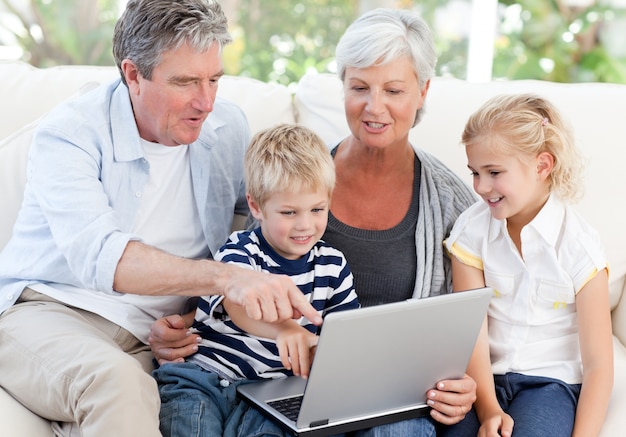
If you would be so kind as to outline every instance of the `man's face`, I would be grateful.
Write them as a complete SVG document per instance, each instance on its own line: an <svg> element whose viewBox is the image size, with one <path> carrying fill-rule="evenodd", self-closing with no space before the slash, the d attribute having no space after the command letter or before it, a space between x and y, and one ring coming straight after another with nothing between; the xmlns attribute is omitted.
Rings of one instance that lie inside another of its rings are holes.
<svg viewBox="0 0 626 437"><path fill-rule="evenodd" d="M218 44L213 44L209 50L204 52L197 52L185 43L180 48L163 53L160 64L154 68L151 80L143 78L131 60L124 60L122 66L129 88L135 118L141 138L168 146L175 146L192 143L198 138L203 124L213 107L218 87L218 80L223 76L223 65Z"/></svg>

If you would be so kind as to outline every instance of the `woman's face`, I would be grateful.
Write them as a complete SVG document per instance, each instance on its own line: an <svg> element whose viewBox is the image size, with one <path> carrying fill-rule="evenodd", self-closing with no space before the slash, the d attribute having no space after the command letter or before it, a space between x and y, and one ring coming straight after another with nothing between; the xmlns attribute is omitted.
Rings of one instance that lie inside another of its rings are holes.
<svg viewBox="0 0 626 437"><path fill-rule="evenodd" d="M383 65L370 67L361 69L352 67L347 68L344 81L345 111L348 124L353 136L367 147L383 148L397 143L408 144L408 134L414 123L417 111L422 108L428 90L429 82L421 89L411 61L407 58L400 58Z"/></svg>

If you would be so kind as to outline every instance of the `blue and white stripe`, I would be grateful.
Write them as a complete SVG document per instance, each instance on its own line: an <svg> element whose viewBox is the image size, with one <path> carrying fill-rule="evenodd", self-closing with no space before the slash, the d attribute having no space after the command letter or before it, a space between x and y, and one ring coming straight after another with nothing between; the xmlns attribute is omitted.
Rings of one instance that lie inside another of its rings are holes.
<svg viewBox="0 0 626 437"><path fill-rule="evenodd" d="M330 312L358 308L359 304L353 285L353 278L343 254L338 250L319 240L308 255L297 260L289 260L282 257L275 252L262 236L259 228L255 230L236 232L230 236L229 240L215 256L216 260L237 264L243 267L263 272L288 275L323 317ZM274 341L250 335L238 328L226 314L222 305L223 296L207 296L199 301L193 326L203 339L199 347L199 352L188 359L231 380L243 378L252 379L283 377L292 373L283 367ZM311 332L317 333L318 328L302 317L298 322Z"/></svg>

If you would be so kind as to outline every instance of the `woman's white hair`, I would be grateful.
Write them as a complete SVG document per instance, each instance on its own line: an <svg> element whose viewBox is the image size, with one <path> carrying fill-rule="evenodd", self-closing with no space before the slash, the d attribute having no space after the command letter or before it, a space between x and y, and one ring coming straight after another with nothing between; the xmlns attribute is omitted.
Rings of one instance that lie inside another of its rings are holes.
<svg viewBox="0 0 626 437"><path fill-rule="evenodd" d="M418 16L408 10L379 8L364 14L351 24L341 38L336 48L336 58L338 74L343 83L345 77L346 69L350 67L362 69L378 65L382 65L399 58L407 58L412 62L421 90L434 75L437 59L435 47L431 32L427 24ZM421 118L421 109L416 115L415 125Z"/></svg>

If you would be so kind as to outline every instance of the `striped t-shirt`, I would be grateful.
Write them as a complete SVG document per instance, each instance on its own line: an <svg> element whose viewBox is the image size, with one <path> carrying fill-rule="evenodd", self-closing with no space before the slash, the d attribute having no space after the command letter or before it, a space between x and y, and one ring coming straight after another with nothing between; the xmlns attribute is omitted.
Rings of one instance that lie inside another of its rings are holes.
<svg viewBox="0 0 626 437"><path fill-rule="evenodd" d="M289 260L277 254L263 237L259 227L253 231L242 231L233 233L227 242L215 256L215 260L236 264L249 269L271 273L288 275L299 288L322 317L333 311L358 308L359 304L353 285L353 278L345 258L341 252L322 241L317 242L308 255L295 260ZM217 373L228 380L270 378L283 377L292 374L281 363L275 341L250 335L235 325L225 311L222 302L223 296L205 296L200 299L192 328L202 337L198 352L187 359L206 369ZM316 334L319 328L304 318L300 318L297 323Z"/></svg>

